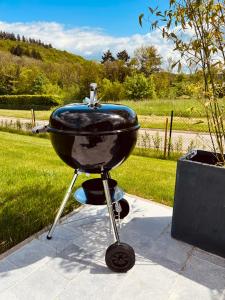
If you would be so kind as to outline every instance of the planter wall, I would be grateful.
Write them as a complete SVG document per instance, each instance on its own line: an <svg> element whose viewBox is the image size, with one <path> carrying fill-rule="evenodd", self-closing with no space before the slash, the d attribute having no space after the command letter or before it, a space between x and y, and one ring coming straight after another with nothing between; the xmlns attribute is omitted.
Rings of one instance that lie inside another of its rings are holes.
<svg viewBox="0 0 225 300"><path fill-rule="evenodd" d="M216 166L216 158L213 153L205 151L196 151L195 153L189 154L179 160L177 166L176 182L171 235L175 238L196 246L203 249L225 257L225 168Z"/></svg>

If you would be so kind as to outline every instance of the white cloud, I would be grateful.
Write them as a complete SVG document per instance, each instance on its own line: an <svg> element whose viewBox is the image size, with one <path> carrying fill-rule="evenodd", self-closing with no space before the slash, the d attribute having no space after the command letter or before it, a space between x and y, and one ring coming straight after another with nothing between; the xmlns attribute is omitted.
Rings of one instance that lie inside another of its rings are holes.
<svg viewBox="0 0 225 300"><path fill-rule="evenodd" d="M138 34L130 35L132 36L117 37L109 35L100 29L92 29L87 27L75 28L68 28L62 24L54 22L40 22L24 23L20 22L14 23L0 22L0 30L14 33L41 40L46 43L51 43L56 48L69 51L89 58L97 58L101 57L102 53L107 50L110 49L114 54L121 50L126 49L131 56L135 49L144 45L154 45L165 61L167 58L175 55L172 44L161 37L161 33L157 30L148 33L144 35Z"/></svg>

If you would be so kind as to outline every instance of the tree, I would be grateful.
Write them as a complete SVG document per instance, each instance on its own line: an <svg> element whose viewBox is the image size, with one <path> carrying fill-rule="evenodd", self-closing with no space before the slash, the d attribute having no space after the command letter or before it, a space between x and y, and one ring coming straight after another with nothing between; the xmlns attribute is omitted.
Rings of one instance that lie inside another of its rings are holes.
<svg viewBox="0 0 225 300"><path fill-rule="evenodd" d="M104 64L106 62L111 62L115 61L115 59L112 54L110 50L107 50L107 51L103 53L102 59L101 63Z"/></svg>
<svg viewBox="0 0 225 300"><path fill-rule="evenodd" d="M130 60L130 56L128 54L126 50L124 50L117 53L117 59L125 62L126 63Z"/></svg>
<svg viewBox="0 0 225 300"><path fill-rule="evenodd" d="M40 94L44 93L45 85L49 84L49 81L44 74L38 74L36 78L34 79L32 89L32 93L35 94Z"/></svg>
<svg viewBox="0 0 225 300"><path fill-rule="evenodd" d="M31 57L35 59L42 60L42 58L40 52L34 49L33 48L30 54Z"/></svg>
<svg viewBox="0 0 225 300"><path fill-rule="evenodd" d="M219 66L222 71L225 67L225 44L224 40L225 28L225 4L224 0L179 0L181 1L170 0L170 8L162 12L157 9L149 8L150 12L158 18L152 22L152 29L157 28L162 31L162 36L174 42L174 50L179 51L181 58L173 65L178 67L178 72L181 68L182 64L182 58L188 61L190 67L194 64L197 70L201 69L202 71L204 82L205 107L207 118L209 131L213 148L219 164L225 165L225 160L224 156L225 148L224 108L218 100L217 78L215 68ZM140 24L142 24L143 14L139 18ZM163 22L165 25L161 26ZM215 138L216 144L213 138Z"/></svg>
<svg viewBox="0 0 225 300"><path fill-rule="evenodd" d="M24 49L19 45L16 46L11 48L10 51L13 55L20 56L22 56L24 53Z"/></svg>
<svg viewBox="0 0 225 300"><path fill-rule="evenodd" d="M117 60L113 61L106 61L103 66L104 67L103 72L104 77L112 81L115 81L124 82L126 76L130 75L131 71L129 67L125 65L123 61L121 60Z"/></svg>
<svg viewBox="0 0 225 300"><path fill-rule="evenodd" d="M134 57L136 59L136 63L137 69L141 72L142 72L147 76L151 75L152 73L157 72L160 70L160 66L162 62L162 58L160 56L157 52L157 49L153 46L147 46L145 47L141 47L135 50Z"/></svg>
<svg viewBox="0 0 225 300"><path fill-rule="evenodd" d="M125 91L127 95L128 98L136 100L140 99L149 98L155 98L155 88L152 76L151 76L148 78L147 78L142 74L134 74L133 76L127 77L124 84L125 84Z"/></svg>
<svg viewBox="0 0 225 300"><path fill-rule="evenodd" d="M124 96L125 92L124 91L124 85L117 81L112 82L109 80L105 78L101 81L99 97L104 101L114 101L121 100Z"/></svg>
<svg viewBox="0 0 225 300"><path fill-rule="evenodd" d="M14 86L14 94L31 94L33 93L32 90L34 79L37 75L37 68L35 67L27 66L21 68L15 83Z"/></svg>

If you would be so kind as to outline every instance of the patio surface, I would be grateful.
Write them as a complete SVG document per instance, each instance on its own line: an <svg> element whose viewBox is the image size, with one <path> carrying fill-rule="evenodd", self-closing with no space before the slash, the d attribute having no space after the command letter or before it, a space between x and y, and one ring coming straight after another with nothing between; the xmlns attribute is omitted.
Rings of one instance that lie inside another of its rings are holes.
<svg viewBox="0 0 225 300"><path fill-rule="evenodd" d="M187 244L175 240L170 237L170 232L172 209L150 201L144 201L137 197L127 196L132 210L121 225L120 234L121 241L128 243L135 249L136 257L136 265L128 272L123 274L113 273L106 267L104 259L105 251L109 245L113 242L109 227L109 222L105 207L86 206L63 220L57 228L51 241L46 239L46 233L34 236L32 240L17 249L0 260L0 300L37 300L91 299L95 300L106 299L130 299L151 299L155 300L172 299L192 300L225 299L225 260L219 257L200 250Z"/></svg>

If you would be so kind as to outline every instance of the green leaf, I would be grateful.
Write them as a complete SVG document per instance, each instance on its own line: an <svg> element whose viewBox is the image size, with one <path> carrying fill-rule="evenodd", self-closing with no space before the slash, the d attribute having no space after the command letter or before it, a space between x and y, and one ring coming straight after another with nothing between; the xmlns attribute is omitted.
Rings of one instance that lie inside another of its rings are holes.
<svg viewBox="0 0 225 300"><path fill-rule="evenodd" d="M172 31L172 33L170 33L170 36L173 38L177 39L176 33L175 35Z"/></svg>
<svg viewBox="0 0 225 300"><path fill-rule="evenodd" d="M150 7L148 7L151 14L155 13L154 12L154 9Z"/></svg>
<svg viewBox="0 0 225 300"><path fill-rule="evenodd" d="M193 125L196 125L204 123L204 121L203 120L199 120L195 122L194 121Z"/></svg>
<svg viewBox="0 0 225 300"><path fill-rule="evenodd" d="M144 16L144 14L143 13L139 15L139 23L142 28L142 20Z"/></svg>
<svg viewBox="0 0 225 300"><path fill-rule="evenodd" d="M152 23L152 28L156 28L158 24L158 23L157 19L156 21Z"/></svg>
<svg viewBox="0 0 225 300"><path fill-rule="evenodd" d="M177 65L179 61L176 62L171 65L172 70L176 65Z"/></svg>
<svg viewBox="0 0 225 300"><path fill-rule="evenodd" d="M162 11L158 11L156 14L156 16L164 17L161 12Z"/></svg>

